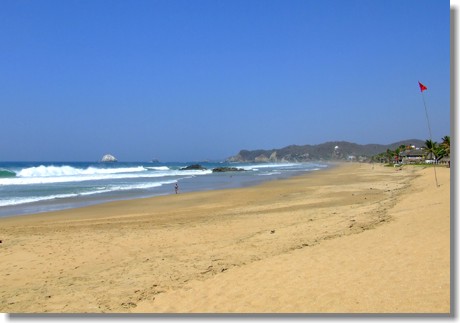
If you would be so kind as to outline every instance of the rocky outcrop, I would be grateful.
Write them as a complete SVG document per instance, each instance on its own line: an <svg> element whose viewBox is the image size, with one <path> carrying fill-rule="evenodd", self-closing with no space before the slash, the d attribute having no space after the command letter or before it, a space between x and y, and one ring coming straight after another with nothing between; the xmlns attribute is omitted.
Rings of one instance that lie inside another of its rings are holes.
<svg viewBox="0 0 460 323"><path fill-rule="evenodd" d="M110 154L107 154L102 157L101 162L117 162L117 160L114 156Z"/></svg>
<svg viewBox="0 0 460 323"><path fill-rule="evenodd" d="M180 168L180 170L207 170L207 168L206 168L201 165L197 164L192 164L194 165L185 166L187 167Z"/></svg>
<svg viewBox="0 0 460 323"><path fill-rule="evenodd" d="M244 157L240 155L242 154L237 154L237 155L230 157L225 161L229 162L236 163L242 162L245 162L244 158L242 158Z"/></svg>
<svg viewBox="0 0 460 323"><path fill-rule="evenodd" d="M232 172L241 171L245 171L244 169L232 167L217 167L212 170L213 173L224 172Z"/></svg>
<svg viewBox="0 0 460 323"><path fill-rule="evenodd" d="M270 159L264 154L262 154L260 155L256 157L255 157L254 161L258 163L265 163L270 161Z"/></svg>

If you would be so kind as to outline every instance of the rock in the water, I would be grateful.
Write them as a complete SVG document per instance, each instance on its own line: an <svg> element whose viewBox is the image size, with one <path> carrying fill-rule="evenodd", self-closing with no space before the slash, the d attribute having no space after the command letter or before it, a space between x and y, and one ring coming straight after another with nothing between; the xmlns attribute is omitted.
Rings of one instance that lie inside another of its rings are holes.
<svg viewBox="0 0 460 323"><path fill-rule="evenodd" d="M201 165L197 164L192 164L194 165L190 165L186 167L180 168L180 170L207 170L206 168Z"/></svg>
<svg viewBox="0 0 460 323"><path fill-rule="evenodd" d="M213 171L213 173L218 172L231 172L240 171L244 171L244 169L232 167L217 167L219 168L215 168L211 171Z"/></svg>
<svg viewBox="0 0 460 323"><path fill-rule="evenodd" d="M117 162L117 160L113 155L107 154L103 156L101 162Z"/></svg>

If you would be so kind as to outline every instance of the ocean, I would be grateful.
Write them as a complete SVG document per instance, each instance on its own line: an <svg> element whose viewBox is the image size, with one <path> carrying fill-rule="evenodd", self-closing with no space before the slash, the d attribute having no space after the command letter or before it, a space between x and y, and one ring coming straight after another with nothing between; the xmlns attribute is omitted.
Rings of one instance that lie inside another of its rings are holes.
<svg viewBox="0 0 460 323"><path fill-rule="evenodd" d="M257 184L264 181L279 179L307 172L315 171L329 167L325 163L291 163L269 164L189 162L191 163L128 162L103 163L95 162L0 162L0 217L37 213L72 208L118 200L122 200L157 196L171 194L175 194L175 183L179 185L179 194L187 192L243 187ZM232 167L241 168L246 171L236 172L213 173L212 169L218 167ZM182 170L180 169L193 164L199 164L207 170Z"/></svg>

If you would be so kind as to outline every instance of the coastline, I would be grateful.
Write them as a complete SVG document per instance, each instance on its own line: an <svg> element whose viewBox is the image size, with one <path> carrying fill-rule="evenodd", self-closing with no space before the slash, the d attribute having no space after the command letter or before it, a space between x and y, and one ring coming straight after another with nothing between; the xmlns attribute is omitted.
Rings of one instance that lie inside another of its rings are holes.
<svg viewBox="0 0 460 323"><path fill-rule="evenodd" d="M67 162L18 162L0 163L0 171L8 175L0 178L0 218L20 215L44 213L106 203L114 201L129 200L174 194L174 184L179 184L181 193L246 187L256 185L265 181L281 179L327 167L330 163L320 163L236 164L214 163L207 162L199 165L203 169L185 169L191 163L159 163L155 164L140 162L111 163ZM217 168L235 166L245 170L244 172L215 172L210 170Z"/></svg>
<svg viewBox="0 0 460 323"><path fill-rule="evenodd" d="M450 237L450 169L439 169L441 187L436 189L431 181L431 170L408 167L400 171L372 164L345 164L328 169L244 188L190 193L116 202L54 212L0 219L5 285L0 290L1 312L32 313L52 312L65 313L155 313L174 312L249 313L253 312L342 313L414 312L421 313L448 313L450 306Z"/></svg>

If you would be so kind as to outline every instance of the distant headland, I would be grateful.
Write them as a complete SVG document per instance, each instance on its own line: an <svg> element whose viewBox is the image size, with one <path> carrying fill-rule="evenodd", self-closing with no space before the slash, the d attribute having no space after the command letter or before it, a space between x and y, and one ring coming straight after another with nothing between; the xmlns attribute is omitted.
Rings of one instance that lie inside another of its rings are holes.
<svg viewBox="0 0 460 323"><path fill-rule="evenodd" d="M395 149L402 145L413 145L421 148L426 142L418 139L409 139L386 145L378 144L370 144L364 145L343 141L333 141L315 145L291 145L283 148L267 150L242 150L236 155L226 159L227 162L297 162L320 161L336 161L355 160L363 162L370 161L372 156L383 152L389 149Z"/></svg>

